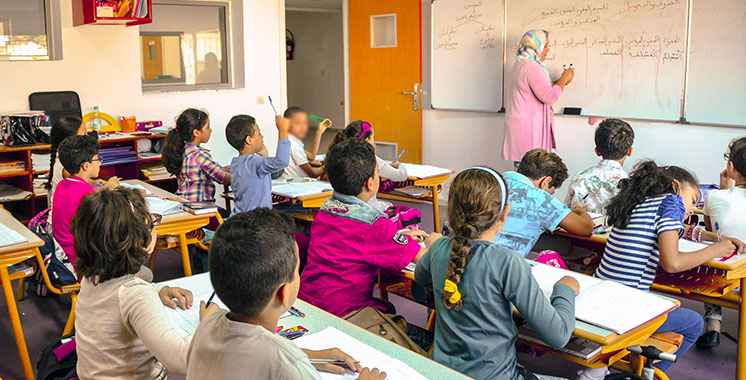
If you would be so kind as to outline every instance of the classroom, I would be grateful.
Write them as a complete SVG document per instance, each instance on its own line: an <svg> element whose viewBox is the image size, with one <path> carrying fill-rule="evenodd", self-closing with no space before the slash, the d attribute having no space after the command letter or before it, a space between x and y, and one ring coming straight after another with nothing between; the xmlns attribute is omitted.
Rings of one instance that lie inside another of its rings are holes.
<svg viewBox="0 0 746 380"><path fill-rule="evenodd" d="M746 67L746 45L740 37L746 17L746 1L737 0L0 0L0 287L0 380L155 379L563 380L746 379L746 272Z"/></svg>

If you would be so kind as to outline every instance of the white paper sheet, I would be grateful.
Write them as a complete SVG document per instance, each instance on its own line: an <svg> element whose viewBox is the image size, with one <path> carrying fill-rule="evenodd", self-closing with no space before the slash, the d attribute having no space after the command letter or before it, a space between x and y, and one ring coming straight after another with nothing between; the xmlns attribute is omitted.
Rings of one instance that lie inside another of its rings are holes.
<svg viewBox="0 0 746 380"><path fill-rule="evenodd" d="M451 170L430 165L422 165L407 163L402 163L401 165L405 166L407 171L408 176L412 177L421 178L427 178L451 173Z"/></svg>
<svg viewBox="0 0 746 380"><path fill-rule="evenodd" d="M0 223L0 246L6 246L18 244L23 243L29 241L19 233L11 228L4 225L4 224Z"/></svg>
<svg viewBox="0 0 746 380"><path fill-rule="evenodd" d="M679 239L679 252L694 252L705 248L712 243L706 242L695 242L690 240L684 239Z"/></svg>
<svg viewBox="0 0 746 380"><path fill-rule="evenodd" d="M540 287L547 298L551 297L555 283L565 276L570 276L576 279L580 286L580 295L589 288L596 285L602 281L602 280L589 276L583 274L557 268L549 265L537 263L532 263L532 274L539 284Z"/></svg>
<svg viewBox="0 0 746 380"><path fill-rule="evenodd" d="M371 368L376 368L387 373L387 380L427 380L426 378L410 367L397 359L394 359L358 340L344 333L333 327L329 327L319 332L307 335L293 341L301 348L313 350L320 350L334 348L338 348L354 358L364 367ZM348 370L345 375L333 374L320 372L322 379L327 380L351 380L356 379L358 375Z"/></svg>
<svg viewBox="0 0 746 380"><path fill-rule="evenodd" d="M172 201L158 198L159 197L146 197L150 213L165 215L181 212L182 210L179 202Z"/></svg>
<svg viewBox="0 0 746 380"><path fill-rule="evenodd" d="M331 185L327 182L317 181L319 182L295 182L283 184L275 186L273 184L272 193L279 195L289 198L296 198L304 196L318 194L327 191L331 191L332 189Z"/></svg>

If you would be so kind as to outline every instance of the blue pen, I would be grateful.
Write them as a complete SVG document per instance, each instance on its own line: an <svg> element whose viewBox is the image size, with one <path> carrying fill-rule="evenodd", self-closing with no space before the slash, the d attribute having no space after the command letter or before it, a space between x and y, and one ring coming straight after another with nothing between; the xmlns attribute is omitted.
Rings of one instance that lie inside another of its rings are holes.
<svg viewBox="0 0 746 380"><path fill-rule="evenodd" d="M403 149L393 162L397 162L403 155L405 153L405 149Z"/></svg>
<svg viewBox="0 0 746 380"><path fill-rule="evenodd" d="M720 229L719 224L720 223L716 222L715 225L717 236L718 242L722 241L721 240L721 233Z"/></svg>
<svg viewBox="0 0 746 380"><path fill-rule="evenodd" d="M588 194L587 194L581 198L583 199L581 200L586 200L590 194L589 192Z"/></svg>
<svg viewBox="0 0 746 380"><path fill-rule="evenodd" d="M216 293L213 291L212 295L209 298L205 306L205 307L209 306L215 296Z"/></svg>
<svg viewBox="0 0 746 380"><path fill-rule="evenodd" d="M278 116L278 114L276 109L274 105L273 104L272 99L270 95L268 95L269 102L274 112L275 116Z"/></svg>

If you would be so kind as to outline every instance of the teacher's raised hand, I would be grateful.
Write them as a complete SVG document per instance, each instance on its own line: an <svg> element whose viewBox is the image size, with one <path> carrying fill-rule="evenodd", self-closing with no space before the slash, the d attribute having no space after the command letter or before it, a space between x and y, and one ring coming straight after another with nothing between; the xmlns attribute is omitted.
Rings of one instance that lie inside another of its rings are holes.
<svg viewBox="0 0 746 380"><path fill-rule="evenodd" d="M563 72L561 76L558 80L553 83L558 86L564 90L565 86L570 83L573 79L575 74L574 72L574 68L569 68Z"/></svg>

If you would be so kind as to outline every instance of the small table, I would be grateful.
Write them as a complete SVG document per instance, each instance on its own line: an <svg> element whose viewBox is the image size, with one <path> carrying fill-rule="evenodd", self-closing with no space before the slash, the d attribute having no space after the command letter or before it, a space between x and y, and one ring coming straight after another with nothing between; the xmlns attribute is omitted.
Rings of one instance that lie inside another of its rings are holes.
<svg viewBox="0 0 746 380"><path fill-rule="evenodd" d="M413 197L402 194L388 193L378 193L378 198L399 201L420 203L428 201L432 203L433 207L433 213L434 231L439 233L441 230L440 225L439 206L438 191L442 184L447 181L454 172L452 170L451 173L427 178L410 177L407 182L412 182L412 185L420 187L425 187L431 189L431 195L422 197Z"/></svg>
<svg viewBox="0 0 746 380"><path fill-rule="evenodd" d="M318 332L328 327L332 326L358 340L390 356L400 360L429 379L440 379L465 380L470 378L438 363L408 350L372 333L311 305L301 300L297 300L294 306L301 310L307 316L303 318L297 317L290 317L280 320L281 324L287 327L301 325L308 329L310 333ZM162 285L175 286L191 290L194 294L198 289L208 294L212 289L208 272L194 276L162 282Z"/></svg>
<svg viewBox="0 0 746 380"><path fill-rule="evenodd" d="M43 263L42 262L38 247L45 245L42 240L17 220L8 212L4 209L0 208L0 223L20 233L27 241L23 243L0 247L0 277L9 315L14 333L17 347L26 379L31 380L35 378L20 320L11 282L13 280L24 278L30 275L22 273L9 274L9 267L35 257L38 255L39 263ZM39 269L45 271L44 266Z"/></svg>
<svg viewBox="0 0 746 380"><path fill-rule="evenodd" d="M674 274L664 273L659 274L652 285L651 290L702 302L709 303L739 310L739 327L737 349L736 380L746 380L746 298L739 292L735 291L736 288L746 289L746 256L742 259L731 263L711 261L690 270ZM587 237L574 235L560 230L553 233L553 235L568 238L573 244L579 242L583 244L591 243L597 245L597 251L603 252L609 233Z"/></svg>
<svg viewBox="0 0 746 380"><path fill-rule="evenodd" d="M186 234L210 224L210 217L218 217L219 213L211 214L194 215L183 211L171 214L164 215L160 225L154 228L159 236L170 235L178 235L179 243L170 243L165 247L159 248L173 248L178 245L182 260L183 268L185 276L192 276L192 271L188 248L188 245L200 242L195 238L188 238ZM153 193L148 196L155 196L164 199L169 199L181 202L187 202L181 197L157 187L139 180L127 180L121 182L133 185L141 185ZM157 254L157 250L151 256L153 260Z"/></svg>

